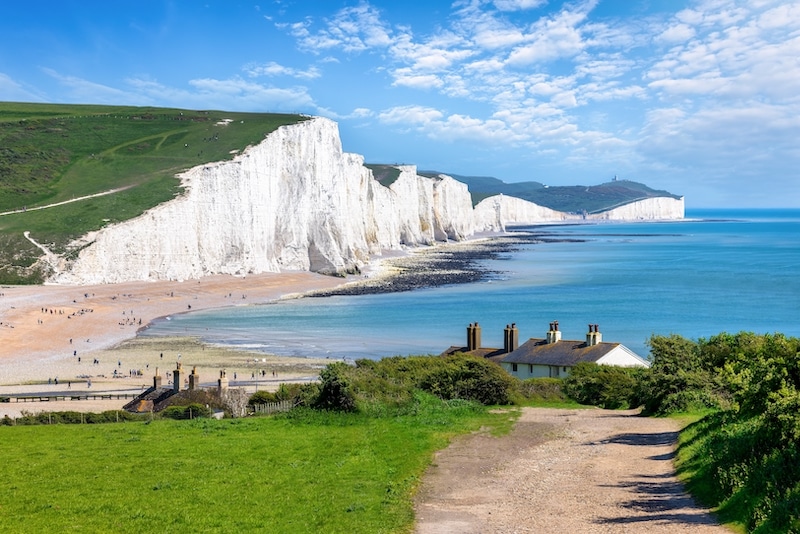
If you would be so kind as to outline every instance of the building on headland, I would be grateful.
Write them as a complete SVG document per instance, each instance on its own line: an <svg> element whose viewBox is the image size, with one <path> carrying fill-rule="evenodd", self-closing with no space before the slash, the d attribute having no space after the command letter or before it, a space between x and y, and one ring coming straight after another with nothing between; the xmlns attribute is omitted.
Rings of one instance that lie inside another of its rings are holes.
<svg viewBox="0 0 800 534"><path fill-rule="evenodd" d="M483 357L496 362L512 375L522 379L548 377L563 378L569 375L572 368L579 363L586 362L623 367L649 367L649 362L630 349L618 342L604 342L598 324L590 324L585 340L563 340L558 321L550 322L549 329L544 338L531 338L519 346L519 334L516 324L507 325L504 331L504 348L490 348L481 346L481 329L477 322L467 327L467 345L463 347L450 347L442 355L461 353Z"/></svg>

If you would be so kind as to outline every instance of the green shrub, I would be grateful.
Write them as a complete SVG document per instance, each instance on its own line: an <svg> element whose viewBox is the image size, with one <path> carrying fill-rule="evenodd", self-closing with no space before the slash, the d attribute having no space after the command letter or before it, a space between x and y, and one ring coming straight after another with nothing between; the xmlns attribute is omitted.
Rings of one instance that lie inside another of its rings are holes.
<svg viewBox="0 0 800 534"><path fill-rule="evenodd" d="M171 397L167 400L168 406L180 406L199 405L210 408L212 412L214 410L224 411L226 408L225 402L216 389L196 389L194 390L183 390L178 394Z"/></svg>
<svg viewBox="0 0 800 534"><path fill-rule="evenodd" d="M563 392L563 380L558 378L532 378L518 381L516 385L516 391L524 400L542 401L565 402L569 400L568 396Z"/></svg>
<svg viewBox="0 0 800 534"><path fill-rule="evenodd" d="M248 405L251 406L259 404L264 404L273 403L277 401L276 395L268 391L261 390L263 391L258 391L251 395L248 400Z"/></svg>
<svg viewBox="0 0 800 534"><path fill-rule="evenodd" d="M142 414L136 414L120 410L110 410L99 413L70 411L48 412L42 412L35 414L23 412L21 417L14 419L5 416L0 424L5 425L36 425L59 424L95 424L134 421L140 421L145 420L149 416Z"/></svg>
<svg viewBox="0 0 800 534"><path fill-rule="evenodd" d="M698 343L674 334L669 336L652 336L648 341L651 351L652 366L638 385L637 399L644 407L644 412L648 414L665 414L700 408L716 408L723 404L714 377L713 367L703 360L703 354Z"/></svg>
<svg viewBox="0 0 800 534"><path fill-rule="evenodd" d="M177 405L170 406L159 412L159 417L170 419L177 419L181 420L185 419L206 418L211 416L213 412L211 409L201 404L195 403L183 406Z"/></svg>
<svg viewBox="0 0 800 534"><path fill-rule="evenodd" d="M564 381L564 390L567 395L582 404L592 405L610 409L626 408L630 406L637 387L636 371L631 368L626 368L583 362L575 366Z"/></svg>
<svg viewBox="0 0 800 534"><path fill-rule="evenodd" d="M320 387L318 395L314 403L314 407L319 409L326 410L348 412L352 412L356 410L356 399L348 377L349 366L341 362L336 362L328 365L320 374Z"/></svg>
<svg viewBox="0 0 800 534"><path fill-rule="evenodd" d="M438 365L432 365L430 371L422 377L419 384L420 388L446 400L455 399L474 400L485 405L506 404L511 404L511 394L514 388L514 381L512 377L496 364L483 358L478 358L459 354L438 359Z"/></svg>
<svg viewBox="0 0 800 534"><path fill-rule="evenodd" d="M304 404L303 399L305 392L304 388L308 384L290 383L281 383L274 395L276 401L286 401L290 400L295 402L295 404Z"/></svg>

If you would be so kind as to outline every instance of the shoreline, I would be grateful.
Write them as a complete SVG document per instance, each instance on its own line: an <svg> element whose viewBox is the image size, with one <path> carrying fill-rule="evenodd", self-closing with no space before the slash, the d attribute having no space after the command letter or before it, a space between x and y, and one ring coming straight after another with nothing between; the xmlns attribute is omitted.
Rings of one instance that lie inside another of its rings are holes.
<svg viewBox="0 0 800 534"><path fill-rule="evenodd" d="M105 363L95 364L96 353L110 350L127 340L136 339L139 331L157 318L181 313L232 306L262 304L299 296L313 290L329 288L348 283L353 280L305 272L282 272L240 277L217 275L184 282L164 281L138 282L89 286L69 286L53 285L0 287L0 384L4 385L46 381L58 375L61 368L74 364L99 366L91 375L112 373Z"/></svg>
<svg viewBox="0 0 800 534"><path fill-rule="evenodd" d="M299 363L300 367L283 377L293 381L315 374L330 361L292 356L279 356L232 347L221 347L203 343L193 338L171 338L139 336L153 321L184 313L246 305L262 305L286 299L409 290L436 285L473 282L495 273L477 267L475 262L493 257L508 249L509 234L484 234L465 241L443 243L401 251L389 251L372 259L361 276L335 277L308 272L295 271L242 276L214 275L187 281L143 281L114 284L79 286L60 285L0 286L0 395L34 393L87 392L90 379L93 391L140 389L151 384L156 365L162 374L173 369L176 361L182 361L184 369L197 365L202 382L215 382L222 368L227 368L229 380L240 369L245 373L250 366L241 364L246 359L256 360L281 376L280 368ZM0 404L0 415L7 411L8 404Z"/></svg>
<svg viewBox="0 0 800 534"><path fill-rule="evenodd" d="M217 275L186 281L145 281L85 286L44 285L0 287L0 395L87 393L91 391L139 391L151 385L156 367L164 377L181 360L185 374L196 365L203 386L213 386L224 368L233 387L277 389L280 382L315 380L322 367L335 360L297 356L280 356L235 347L210 345L192 337L140 336L155 320L196 311L265 304L287 299L409 291L426 287L472 283L497 277L503 272L485 268L479 262L497 259L525 243L542 241L541 227L528 227L523 230L477 235L465 241L442 243L400 251L389 251L372 259L360 276L337 277L298 271L241 276ZM55 410L64 409L88 411L89 402L67 403L65 407L50 403L0 403L0 417L15 407ZM259 379L256 367L265 372ZM119 408L126 401L116 401ZM102 407L112 409L107 401Z"/></svg>

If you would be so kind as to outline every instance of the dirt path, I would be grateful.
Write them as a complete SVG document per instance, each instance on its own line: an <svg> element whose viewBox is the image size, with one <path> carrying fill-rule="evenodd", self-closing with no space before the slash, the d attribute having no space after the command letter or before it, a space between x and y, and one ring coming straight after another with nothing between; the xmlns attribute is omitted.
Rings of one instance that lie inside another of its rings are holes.
<svg viewBox="0 0 800 534"><path fill-rule="evenodd" d="M85 200L117 193L131 188L133 186L126 186L84 196L46 205L13 210L0 213L1 216L45 209Z"/></svg>
<svg viewBox="0 0 800 534"><path fill-rule="evenodd" d="M709 513L695 504L685 493L676 478L672 462L678 427L672 420L638 417L634 411L572 410L525 408L514 430L500 439L478 433L458 440L447 449L438 453L433 465L426 474L415 506L418 534L466 533L619 533L642 532L653 534L682 532L701 533L730 533L727 529L718 525Z"/></svg>

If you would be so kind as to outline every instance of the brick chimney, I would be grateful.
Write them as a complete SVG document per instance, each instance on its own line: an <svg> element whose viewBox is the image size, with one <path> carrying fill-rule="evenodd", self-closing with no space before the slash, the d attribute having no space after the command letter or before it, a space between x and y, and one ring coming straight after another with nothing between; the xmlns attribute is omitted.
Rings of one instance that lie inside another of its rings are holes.
<svg viewBox="0 0 800 534"><path fill-rule="evenodd" d="M593 346L598 344L602 342L602 335L599 329L599 324L589 324L589 330L586 336L586 346Z"/></svg>
<svg viewBox="0 0 800 534"><path fill-rule="evenodd" d="M200 384L199 376L196 370L196 365L192 370L189 376L189 390L194 390L199 388Z"/></svg>
<svg viewBox="0 0 800 534"><path fill-rule="evenodd" d="M482 343L481 336L481 328L476 321L473 326L472 322L467 329L467 350L470 351L476 350L480 348Z"/></svg>
<svg viewBox="0 0 800 534"><path fill-rule="evenodd" d="M561 341L561 333L559 330L559 326L558 321L550 322L550 328L547 333L546 340L548 344L555 343Z"/></svg>
<svg viewBox="0 0 800 534"><path fill-rule="evenodd" d="M180 391L182 368L181 362L177 362L176 369L173 373L173 390L177 392Z"/></svg>
<svg viewBox="0 0 800 534"><path fill-rule="evenodd" d="M224 369L220 371L220 377L218 380L218 392L221 393L228 389L229 383L226 372Z"/></svg>
<svg viewBox="0 0 800 534"><path fill-rule="evenodd" d="M512 323L510 326L506 325L504 332L504 352L509 353L517 349L519 345L519 333L515 323Z"/></svg>
<svg viewBox="0 0 800 534"><path fill-rule="evenodd" d="M156 389L161 387L162 383L162 377L159 373L159 369L157 367L156 370L155 374L153 378L153 388Z"/></svg>

